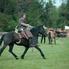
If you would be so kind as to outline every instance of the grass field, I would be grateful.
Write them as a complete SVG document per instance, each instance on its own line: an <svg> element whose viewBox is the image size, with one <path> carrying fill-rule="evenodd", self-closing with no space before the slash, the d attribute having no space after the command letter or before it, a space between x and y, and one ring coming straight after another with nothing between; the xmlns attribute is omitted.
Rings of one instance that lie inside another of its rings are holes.
<svg viewBox="0 0 69 69"><path fill-rule="evenodd" d="M25 60L24 58L22 61L21 56L25 48L23 47L19 47L15 45L13 50L15 54L16 52L17 56L18 54L19 60L17 60L8 52L9 48L9 47L6 48L2 54L2 56L0 58L0 69L69 69L69 38L64 38L62 42L62 38L57 39L56 43L58 44L54 45L56 44L50 45L48 43L48 39L44 45L44 43L42 44L40 43L40 39L39 37L39 42L40 46L39 46L45 55L46 57L46 59L43 59L40 54L39 51L34 48L34 50L32 53L32 48L30 48L25 56Z"/></svg>

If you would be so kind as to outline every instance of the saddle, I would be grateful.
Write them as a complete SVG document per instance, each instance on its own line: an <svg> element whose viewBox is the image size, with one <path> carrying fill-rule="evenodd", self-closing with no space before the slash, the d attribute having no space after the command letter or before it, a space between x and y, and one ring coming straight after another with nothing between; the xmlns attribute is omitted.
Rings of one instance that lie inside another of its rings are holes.
<svg viewBox="0 0 69 69"><path fill-rule="evenodd" d="M20 38L25 38L22 34L21 36L20 27L16 27L18 28L15 28L15 33L18 33ZM24 30L25 34L29 37L27 38L33 37L32 33L26 29Z"/></svg>
<svg viewBox="0 0 69 69"><path fill-rule="evenodd" d="M56 32L53 30L49 30L51 31L55 34L53 35L56 35Z"/></svg>
<svg viewBox="0 0 69 69"><path fill-rule="evenodd" d="M15 33L18 33L20 38L24 38L22 37L26 38L23 36L22 36L17 26L15 29Z"/></svg>
<svg viewBox="0 0 69 69"><path fill-rule="evenodd" d="M18 33L20 38L26 38L20 34L22 33Z"/></svg>

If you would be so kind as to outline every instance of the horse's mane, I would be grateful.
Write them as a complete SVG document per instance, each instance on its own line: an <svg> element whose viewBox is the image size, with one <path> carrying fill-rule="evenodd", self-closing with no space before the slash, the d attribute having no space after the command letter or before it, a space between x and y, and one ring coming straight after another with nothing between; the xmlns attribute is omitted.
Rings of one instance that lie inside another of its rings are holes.
<svg viewBox="0 0 69 69"><path fill-rule="evenodd" d="M38 25L40 26L37 26L31 29L30 32L36 32L42 27L44 26L42 25Z"/></svg>

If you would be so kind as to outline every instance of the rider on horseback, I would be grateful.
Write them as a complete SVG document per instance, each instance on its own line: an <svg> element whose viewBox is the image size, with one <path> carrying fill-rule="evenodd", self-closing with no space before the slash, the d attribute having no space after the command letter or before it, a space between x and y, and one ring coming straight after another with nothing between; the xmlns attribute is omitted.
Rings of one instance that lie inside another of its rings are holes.
<svg viewBox="0 0 69 69"><path fill-rule="evenodd" d="M30 47L34 46L32 43L31 37L32 38L33 37L31 33L28 31L27 27L29 27L29 24L26 24L25 18L26 18L25 14L22 14L22 18L20 18L19 22L20 30L18 31L20 31L22 36L26 38L28 41L29 39L29 45Z"/></svg>

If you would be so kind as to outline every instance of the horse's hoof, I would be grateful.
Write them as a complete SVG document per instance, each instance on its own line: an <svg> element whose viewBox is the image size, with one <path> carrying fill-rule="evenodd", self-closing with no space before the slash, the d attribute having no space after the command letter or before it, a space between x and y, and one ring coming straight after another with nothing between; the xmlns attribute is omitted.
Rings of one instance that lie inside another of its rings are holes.
<svg viewBox="0 0 69 69"><path fill-rule="evenodd" d="M46 59L46 57L42 57L45 59Z"/></svg>
<svg viewBox="0 0 69 69"><path fill-rule="evenodd" d="M23 58L21 57L21 59L25 59Z"/></svg>
<svg viewBox="0 0 69 69"><path fill-rule="evenodd" d="M21 56L21 59L23 59L25 58Z"/></svg>
<svg viewBox="0 0 69 69"><path fill-rule="evenodd" d="M20 58L16 57L17 60Z"/></svg>

